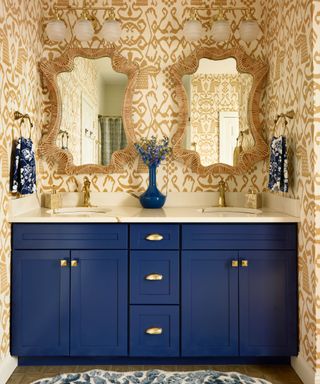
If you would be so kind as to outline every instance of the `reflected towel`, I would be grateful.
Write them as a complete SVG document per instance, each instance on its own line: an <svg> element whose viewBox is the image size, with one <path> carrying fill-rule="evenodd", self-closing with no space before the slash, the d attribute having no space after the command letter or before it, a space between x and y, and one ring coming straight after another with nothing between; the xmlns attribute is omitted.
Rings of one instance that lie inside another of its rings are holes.
<svg viewBox="0 0 320 384"><path fill-rule="evenodd" d="M268 188L273 191L288 192L288 169L287 152L286 139L283 135L278 137L273 137L271 141L270 148L270 156L269 179Z"/></svg>
<svg viewBox="0 0 320 384"><path fill-rule="evenodd" d="M28 194L33 194L36 190L36 169L34 149L32 140L29 138L20 137L17 141L14 155L12 181L12 193L19 193L23 195Z"/></svg>

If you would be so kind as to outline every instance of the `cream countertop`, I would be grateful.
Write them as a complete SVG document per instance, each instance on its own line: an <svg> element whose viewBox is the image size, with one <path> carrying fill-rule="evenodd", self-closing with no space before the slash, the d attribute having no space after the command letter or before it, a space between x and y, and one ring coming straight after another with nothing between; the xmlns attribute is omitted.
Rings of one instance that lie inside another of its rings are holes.
<svg viewBox="0 0 320 384"><path fill-rule="evenodd" d="M188 223L280 223L299 222L300 220L297 214L298 204L297 200L269 196L264 199L267 203L260 214L249 214L233 212L202 212L201 208L213 206L216 197L215 192L206 192L202 193L173 193L168 196L167 203L163 209L142 209L137 199L125 193L98 193L92 194L92 203L99 208L106 208L108 212L90 214L84 213L73 215L59 215L51 214L49 209L40 207L40 203L36 196L31 196L11 201L10 222L15 223L98 223L113 223L117 222L128 223L176 223L181 222ZM79 193L65 193L63 197L63 205L71 207L78 206ZM241 193L230 193L227 197L227 202L234 207L241 206ZM287 207L287 212L283 212L283 207Z"/></svg>

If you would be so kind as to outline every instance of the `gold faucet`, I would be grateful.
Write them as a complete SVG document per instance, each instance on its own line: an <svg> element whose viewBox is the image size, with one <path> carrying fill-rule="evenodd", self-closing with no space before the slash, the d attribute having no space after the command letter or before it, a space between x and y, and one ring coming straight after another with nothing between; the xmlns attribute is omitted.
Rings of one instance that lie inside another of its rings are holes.
<svg viewBox="0 0 320 384"><path fill-rule="evenodd" d="M82 189L84 201L84 207L90 207L92 206L90 200L91 196L90 195L90 187L91 183L88 177L86 175L83 180L83 187Z"/></svg>
<svg viewBox="0 0 320 384"><path fill-rule="evenodd" d="M222 178L219 183L219 193L218 206L222 208L222 207L226 207L225 195L226 187L226 183Z"/></svg>

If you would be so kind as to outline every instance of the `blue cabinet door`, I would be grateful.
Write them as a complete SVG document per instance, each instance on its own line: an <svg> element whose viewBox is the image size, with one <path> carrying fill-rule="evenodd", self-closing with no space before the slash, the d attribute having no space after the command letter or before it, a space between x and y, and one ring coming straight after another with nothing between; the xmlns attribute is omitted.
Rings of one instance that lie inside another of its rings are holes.
<svg viewBox="0 0 320 384"><path fill-rule="evenodd" d="M181 335L182 349L182 356L235 356L239 354L238 347L238 270L237 265L232 266L233 261L238 262L238 252L232 251L194 251L182 251L182 271L181 275L182 283L182 298L181 311L182 331Z"/></svg>
<svg viewBox="0 0 320 384"><path fill-rule="evenodd" d="M12 355L25 356L40 356L69 355L69 285L70 281L69 268L69 251L31 250L18 251L13 251L12 268L12 301L11 350Z"/></svg>
<svg viewBox="0 0 320 384"><path fill-rule="evenodd" d="M240 316L240 356L288 356L297 354L297 316L296 251L268 251L240 251L239 282Z"/></svg>
<svg viewBox="0 0 320 384"><path fill-rule="evenodd" d="M128 252L123 250L79 250L71 252L71 320L70 327L71 331L70 354L74 356L123 356L127 355L127 345L128 279Z"/></svg>

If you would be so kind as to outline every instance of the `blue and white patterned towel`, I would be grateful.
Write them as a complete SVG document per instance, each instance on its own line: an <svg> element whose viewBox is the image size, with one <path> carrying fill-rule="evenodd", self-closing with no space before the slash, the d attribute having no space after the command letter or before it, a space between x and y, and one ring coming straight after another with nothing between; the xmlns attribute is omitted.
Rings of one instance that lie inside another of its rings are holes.
<svg viewBox="0 0 320 384"><path fill-rule="evenodd" d="M273 191L288 192L288 167L287 152L286 139L283 135L278 137L273 137L271 141L270 150L270 156L269 179L268 188Z"/></svg>
<svg viewBox="0 0 320 384"><path fill-rule="evenodd" d="M33 145L31 138L20 137L17 141L14 156L12 180L12 193L19 193L23 195L28 194L33 194L36 190L36 172L35 155Z"/></svg>

